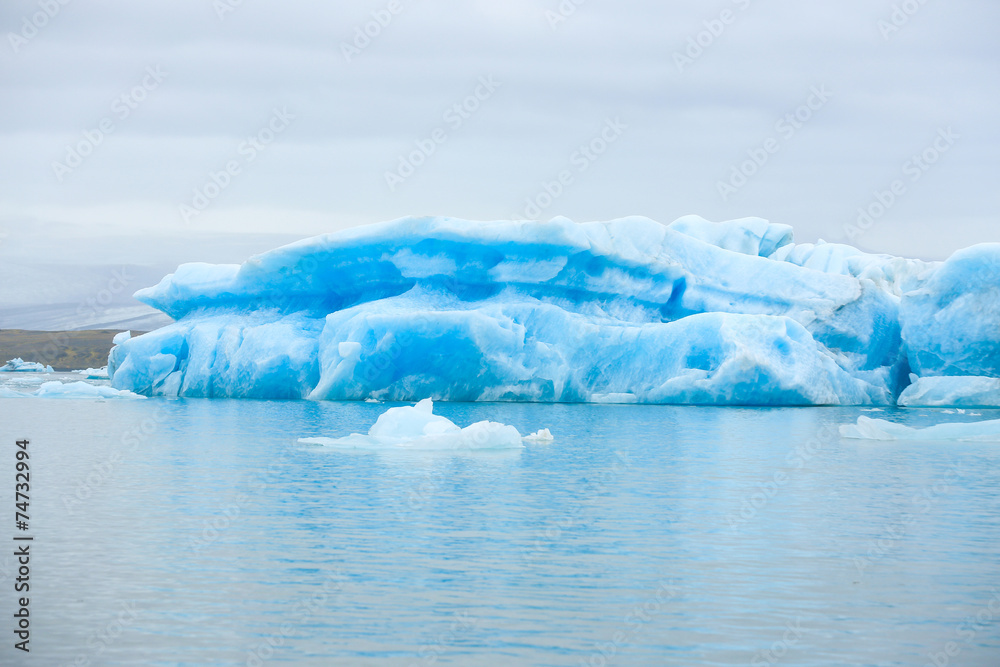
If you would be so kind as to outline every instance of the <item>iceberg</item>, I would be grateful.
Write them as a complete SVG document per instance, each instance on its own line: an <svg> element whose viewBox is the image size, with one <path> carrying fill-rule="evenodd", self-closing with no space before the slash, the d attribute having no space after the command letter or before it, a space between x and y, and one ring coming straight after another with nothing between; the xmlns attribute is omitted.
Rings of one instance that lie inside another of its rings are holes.
<svg viewBox="0 0 1000 667"><path fill-rule="evenodd" d="M15 358L8 361L4 366L0 367L0 371L11 372L29 372L54 373L52 366L36 362L25 361L20 358Z"/></svg>
<svg viewBox="0 0 1000 667"><path fill-rule="evenodd" d="M883 420L860 416L856 424L840 425L840 435L846 438L880 440L947 440L977 442L1000 442L1000 420L959 423L943 423L919 429Z"/></svg>
<svg viewBox="0 0 1000 667"><path fill-rule="evenodd" d="M461 428L446 418L433 414L433 402L429 399L423 399L413 406L391 408L381 415L365 435L356 433L340 438L300 438L299 443L313 444L344 449L428 451L435 450L490 450L523 448L519 432L512 426L486 421L477 422L465 428Z"/></svg>
<svg viewBox="0 0 1000 667"><path fill-rule="evenodd" d="M911 407L1000 407L1000 378L977 376L932 376L918 378L902 392L898 400L900 406Z"/></svg>
<svg viewBox="0 0 1000 667"><path fill-rule="evenodd" d="M20 392L4 387L0 387L0 398L46 398L69 399L145 399L146 397L127 390L119 390L111 387L95 385L81 381L64 383L59 381L51 381L43 383L37 390L31 392Z"/></svg>
<svg viewBox="0 0 1000 667"><path fill-rule="evenodd" d="M117 336L107 364L112 386L149 396L223 397L403 401L421 400L661 403L725 405L893 405L911 382L910 375L1000 377L999 273L989 274L989 266L1000 266L1000 243L974 247L940 263L866 253L839 243L794 244L791 228L753 217L718 224L690 215L668 225L640 217L578 224L569 220L473 222L443 217L401 219L307 239L252 257L241 265L184 264L157 285L136 292L136 298L175 318L173 324L137 337Z"/></svg>
<svg viewBox="0 0 1000 667"><path fill-rule="evenodd" d="M107 380L109 377L107 368L106 366L98 369L90 368L82 370L76 370L71 372L82 375L87 379L102 379Z"/></svg>

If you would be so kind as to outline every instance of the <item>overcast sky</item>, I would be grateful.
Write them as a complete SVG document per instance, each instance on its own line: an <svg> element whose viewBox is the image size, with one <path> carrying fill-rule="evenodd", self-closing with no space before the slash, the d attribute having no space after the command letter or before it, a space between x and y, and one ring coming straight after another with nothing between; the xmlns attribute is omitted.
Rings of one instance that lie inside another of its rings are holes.
<svg viewBox="0 0 1000 667"><path fill-rule="evenodd" d="M998 39L1000 4L993 0L847 0L819 3L784 0L719 0L711 2L564 0L380 0L347 3L247 0L181 0L161 1L5 0L0 7L2 152L0 156L0 223L10 257L11 241L38 233L65 245L64 225L75 225L74 249L122 231L182 239L176 261L207 232L311 234L413 214L439 214L475 219L566 216L582 222L639 214L666 222L691 212L716 221L752 215L795 226L797 241L849 241L863 249L936 259L975 242L1000 241ZM866 230L856 226L859 207L875 212Z"/></svg>

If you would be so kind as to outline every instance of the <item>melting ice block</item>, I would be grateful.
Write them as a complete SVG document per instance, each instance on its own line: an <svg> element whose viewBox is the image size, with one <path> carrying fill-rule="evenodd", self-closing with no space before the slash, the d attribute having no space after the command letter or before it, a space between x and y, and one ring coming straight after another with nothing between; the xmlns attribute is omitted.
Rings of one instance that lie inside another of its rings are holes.
<svg viewBox="0 0 1000 667"><path fill-rule="evenodd" d="M54 372L52 367L38 362L25 361L20 358L15 358L10 360L4 365L0 367L0 371L13 372L33 372L50 373Z"/></svg>
<svg viewBox="0 0 1000 667"><path fill-rule="evenodd" d="M840 433L844 438L883 440L944 440L1000 442L1000 420L995 420L961 423L943 423L920 429L914 428L884 420L859 416L857 424L840 425Z"/></svg>
<svg viewBox="0 0 1000 667"><path fill-rule="evenodd" d="M446 418L433 414L433 402L429 399L423 399L414 406L391 408L381 415L365 435L355 433L341 438L300 438L298 442L346 449L397 450L479 450L518 449L523 447L519 432L512 426L486 421L477 422L465 428L461 428Z"/></svg>
<svg viewBox="0 0 1000 667"><path fill-rule="evenodd" d="M842 244L793 244L790 228L753 217L719 224L689 215L668 226L642 217L578 224L568 220L473 222L451 218L407 218L307 239L251 258L242 265L187 264L135 297L177 319L174 324L135 338L117 337L107 365L113 386L147 395L412 401L428 396L455 401L623 402L734 405L892 405L910 382L909 374L1000 376L1000 245L977 246L938 264L867 253Z"/></svg>
<svg viewBox="0 0 1000 667"><path fill-rule="evenodd" d="M897 403L905 407L1000 407L1000 378L976 376L934 376L919 378L904 390Z"/></svg>
<svg viewBox="0 0 1000 667"><path fill-rule="evenodd" d="M110 379L106 365L105 367L99 368L89 368L81 370L75 370L71 372L82 375L87 379Z"/></svg>
<svg viewBox="0 0 1000 667"><path fill-rule="evenodd" d="M20 392L6 388L0 388L0 398L38 398L81 399L98 398L105 399L143 399L147 397L125 390L117 390L111 387L94 385L86 382L80 381L65 383L58 381L44 382L37 390L30 392Z"/></svg>

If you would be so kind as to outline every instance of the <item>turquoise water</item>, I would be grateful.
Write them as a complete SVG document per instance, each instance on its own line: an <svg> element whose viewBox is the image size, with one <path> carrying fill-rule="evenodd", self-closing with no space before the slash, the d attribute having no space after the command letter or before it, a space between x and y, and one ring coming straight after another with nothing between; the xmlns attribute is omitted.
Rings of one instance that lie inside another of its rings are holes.
<svg viewBox="0 0 1000 667"><path fill-rule="evenodd" d="M617 405L435 404L435 411L463 425L486 418L511 424L524 433L548 426L556 441L505 453L347 453L297 444L297 438L364 432L389 405L292 401L171 400L119 401L0 399L2 450L0 493L13 537L13 441L31 439L31 654L12 650L12 556L0 555L0 601L6 622L0 663L16 665L926 665L1000 665L1000 444L842 441L835 428L864 414L919 425L1000 417L996 410L973 416L923 410L864 413L856 408L747 409Z"/></svg>

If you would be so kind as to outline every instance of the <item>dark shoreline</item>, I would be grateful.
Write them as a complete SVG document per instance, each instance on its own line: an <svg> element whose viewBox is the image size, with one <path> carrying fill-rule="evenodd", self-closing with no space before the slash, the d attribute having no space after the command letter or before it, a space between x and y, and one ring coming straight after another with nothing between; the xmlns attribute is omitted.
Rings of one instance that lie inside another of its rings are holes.
<svg viewBox="0 0 1000 667"><path fill-rule="evenodd" d="M0 365L11 359L19 357L25 360L52 366L55 371L67 371L102 367L106 365L109 351L113 347L112 338L122 330L116 329L82 330L76 331L37 331L17 329L0 329ZM132 335L139 335L146 332L134 331Z"/></svg>

